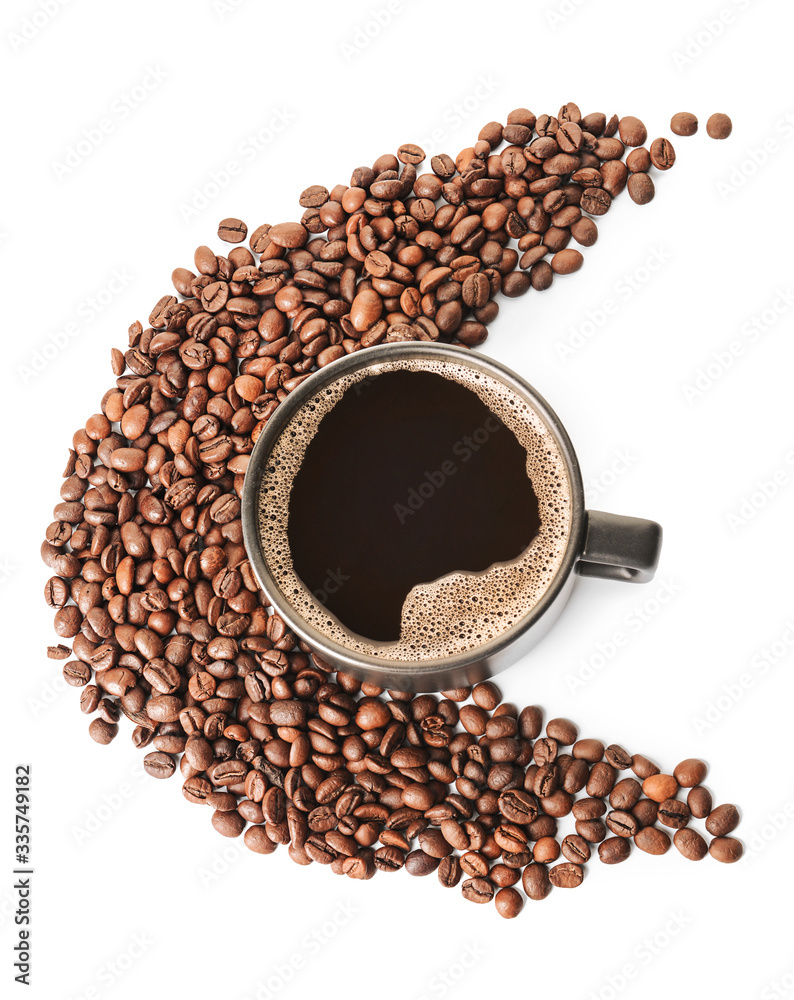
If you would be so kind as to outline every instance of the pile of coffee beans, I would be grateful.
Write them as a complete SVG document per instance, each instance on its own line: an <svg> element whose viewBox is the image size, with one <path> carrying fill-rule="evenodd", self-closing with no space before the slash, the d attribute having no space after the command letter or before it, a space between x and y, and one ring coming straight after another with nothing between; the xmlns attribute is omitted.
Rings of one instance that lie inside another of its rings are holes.
<svg viewBox="0 0 794 1000"><path fill-rule="evenodd" d="M673 843L686 858L735 861L741 853L734 805L712 806L701 761L683 761L670 776L642 756L579 735L567 720L543 722L540 708L503 705L492 682L436 695L385 691L338 672L292 634L260 593L242 542L240 499L247 462L258 435L277 407L315 368L376 343L418 340L480 345L498 311L495 295L517 296L580 268L583 254L567 245L591 246L597 239L596 223L624 188L641 205L654 197L650 169L669 170L676 158L669 139L657 138L645 150L646 128L638 118L583 114L568 103L553 117L519 109L482 129L477 142L456 157L433 156L429 173L417 174L425 153L410 143L353 172L350 184L304 190L301 221L259 226L250 236L240 219L223 219L217 235L235 246L225 256L199 246L192 270L179 266L172 275L175 292L159 299L146 325L132 324L127 351L112 350L113 382L96 413L76 432L41 556L53 574L44 589L61 642L48 650L79 694L93 740L111 743L125 715L149 775L165 779L180 770L185 800L210 809L214 829L265 855L287 844L292 860L362 879L404 867L412 876L433 873L474 903L494 900L499 914L512 918L523 907L518 882L532 900L580 884L592 852L608 865L624 860L633 848L660 855ZM710 843L689 826L690 817L705 818ZM557 822L572 813L576 831L561 837Z"/></svg>

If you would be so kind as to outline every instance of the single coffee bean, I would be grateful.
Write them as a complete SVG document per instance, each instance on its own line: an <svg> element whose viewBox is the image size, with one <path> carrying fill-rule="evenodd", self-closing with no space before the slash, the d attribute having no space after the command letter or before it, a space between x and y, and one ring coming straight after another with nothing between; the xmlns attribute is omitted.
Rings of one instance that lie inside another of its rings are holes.
<svg viewBox="0 0 794 1000"><path fill-rule="evenodd" d="M494 896L494 886L486 879L478 877L465 880L462 884L462 892L463 898L471 902L481 904L490 902Z"/></svg>
<svg viewBox="0 0 794 1000"><path fill-rule="evenodd" d="M714 837L721 838L733 831L738 824L740 816L738 810L734 804L723 804L713 809L709 814L705 822L706 830Z"/></svg>
<svg viewBox="0 0 794 1000"><path fill-rule="evenodd" d="M659 822L666 826L676 829L681 829L687 825L691 815L688 807L685 802L676 799L670 798L659 804L658 815Z"/></svg>
<svg viewBox="0 0 794 1000"><path fill-rule="evenodd" d="M599 858L603 863L611 865L619 863L626 860L629 856L631 851L631 841L623 837L615 836L602 841L599 845L598 850Z"/></svg>
<svg viewBox="0 0 794 1000"><path fill-rule="evenodd" d="M448 856L441 859L438 868L438 879L442 886L449 888L454 887L460 882L462 875L462 871L459 859L455 856Z"/></svg>
<svg viewBox="0 0 794 1000"><path fill-rule="evenodd" d="M649 152L651 161L654 167L662 171L669 169L674 165L676 157L674 148L668 139L662 138L657 138L651 144Z"/></svg>
<svg viewBox="0 0 794 1000"><path fill-rule="evenodd" d="M579 886L583 880L584 874L582 867L575 863L566 862L553 866L549 872L549 879L552 885L559 888L574 888Z"/></svg>
<svg viewBox="0 0 794 1000"><path fill-rule="evenodd" d="M647 138L647 130L641 120L632 116L625 116L619 120L618 130L621 140L625 145L635 147L643 145Z"/></svg>
<svg viewBox="0 0 794 1000"><path fill-rule="evenodd" d="M681 788L690 788L701 784L707 773L707 766L703 761L693 758L688 758L677 765L672 773Z"/></svg>
<svg viewBox="0 0 794 1000"><path fill-rule="evenodd" d="M173 775L176 768L176 764L173 757L167 753L157 751L147 754L144 758L143 764L145 772L154 778L167 778Z"/></svg>
<svg viewBox="0 0 794 1000"><path fill-rule="evenodd" d="M636 753L632 758L632 762L631 766L633 771L640 780L644 780L652 776L660 773L660 768L646 757Z"/></svg>
<svg viewBox="0 0 794 1000"><path fill-rule="evenodd" d="M546 898L551 890L551 882L548 869L545 864L533 863L523 869L522 880L522 885L529 899L537 901Z"/></svg>
<svg viewBox="0 0 794 1000"><path fill-rule="evenodd" d="M508 919L516 918L523 908L523 899L520 893L515 889L511 887L504 887L497 892L495 898L495 904L497 911L501 917Z"/></svg>
<svg viewBox="0 0 794 1000"><path fill-rule="evenodd" d="M675 796L678 790L678 783L672 775L664 774L659 773L646 778L643 782L642 789L644 795L655 802L660 803Z"/></svg>
<svg viewBox="0 0 794 1000"><path fill-rule="evenodd" d="M709 852L715 860L725 863L732 863L738 861L741 857L743 853L743 845L739 840L729 837L717 837L710 842L709 847Z"/></svg>
<svg viewBox="0 0 794 1000"><path fill-rule="evenodd" d="M673 842L675 846L682 855L689 860L700 860L704 858L708 852L708 847L703 837L695 830L688 828L678 829L673 838Z"/></svg>
<svg viewBox="0 0 794 1000"><path fill-rule="evenodd" d="M561 847L561 852L569 861L579 863L584 863L590 859L590 847L586 840L579 835L573 834L565 837L562 842Z"/></svg>
<svg viewBox="0 0 794 1000"><path fill-rule="evenodd" d="M728 115L721 113L715 113L710 116L707 122L706 130L708 135L714 139L725 139L732 133L732 121Z"/></svg>
<svg viewBox="0 0 794 1000"><path fill-rule="evenodd" d="M626 165L631 173L644 172L648 171L651 167L651 163L649 151L644 147L640 147L631 151L626 160Z"/></svg>
<svg viewBox="0 0 794 1000"><path fill-rule="evenodd" d="M672 116L670 125L672 133L682 136L690 136L696 134L698 127L698 120L696 116L688 112L679 112Z"/></svg>
<svg viewBox="0 0 794 1000"><path fill-rule="evenodd" d="M634 837L634 843L638 848L646 853L654 855L660 855L665 853L669 850L670 844L670 838L667 833L656 827L652 826L648 826L639 830Z"/></svg>
<svg viewBox="0 0 794 1000"><path fill-rule="evenodd" d="M629 812L618 810L614 810L607 814L606 820L606 824L610 831L617 836L627 838L632 837L639 831L639 825L635 817Z"/></svg>
<svg viewBox="0 0 794 1000"><path fill-rule="evenodd" d="M566 249L560 251L553 256L551 260L551 268L556 274L567 275L579 270L583 262L583 257L581 253L573 249Z"/></svg>
<svg viewBox="0 0 794 1000"><path fill-rule="evenodd" d="M425 876L430 874L438 868L440 860L439 858L430 856L420 849L416 849L408 854L405 860L405 869L410 875L417 876Z"/></svg>
<svg viewBox="0 0 794 1000"><path fill-rule="evenodd" d="M712 797L710 792L704 786L697 786L691 789L687 797L687 802L693 817L700 819L706 818L712 810Z"/></svg>
<svg viewBox="0 0 794 1000"><path fill-rule="evenodd" d="M651 826L657 821L659 804L649 799L640 799L630 811L631 811L641 827L646 826Z"/></svg>
<svg viewBox="0 0 794 1000"><path fill-rule="evenodd" d="M221 221L218 227L218 237L226 242L237 244L243 242L247 235L247 227L245 223L238 219L234 218L228 218Z"/></svg>
<svg viewBox="0 0 794 1000"><path fill-rule="evenodd" d="M647 204L654 199L655 191L655 186L652 178L646 172L635 172L630 175L628 179L628 191L630 196L635 203L639 205Z"/></svg>

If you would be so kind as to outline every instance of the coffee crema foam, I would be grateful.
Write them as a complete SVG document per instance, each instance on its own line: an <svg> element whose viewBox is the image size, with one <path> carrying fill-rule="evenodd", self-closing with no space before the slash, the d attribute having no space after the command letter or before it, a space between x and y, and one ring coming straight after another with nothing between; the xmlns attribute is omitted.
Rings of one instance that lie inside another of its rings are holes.
<svg viewBox="0 0 794 1000"><path fill-rule="evenodd" d="M552 433L530 404L492 376L464 365L444 360L394 359L348 374L318 391L291 417L274 444L260 484L259 523L266 565L287 603L306 623L342 647L355 652L403 662L449 657L475 648L497 638L527 614L547 590L561 566L569 538L572 515L571 490L565 463ZM470 388L516 437L527 452L527 473L538 500L540 530L518 559L495 564L482 572L453 572L436 580L414 586L403 603L400 639L395 642L375 642L350 631L310 592L293 568L288 537L289 504L292 484L309 445L324 418L351 387L386 372L401 370L429 371Z"/></svg>

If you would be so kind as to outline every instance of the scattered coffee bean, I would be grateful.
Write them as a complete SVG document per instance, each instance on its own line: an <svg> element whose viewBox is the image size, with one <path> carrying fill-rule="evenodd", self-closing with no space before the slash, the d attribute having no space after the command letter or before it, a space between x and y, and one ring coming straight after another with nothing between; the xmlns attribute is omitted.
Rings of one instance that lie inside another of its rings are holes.
<svg viewBox="0 0 794 1000"><path fill-rule="evenodd" d="M601 862L611 865L625 861L629 857L631 850L631 841L623 837L612 837L602 841L599 845L598 852Z"/></svg>
<svg viewBox="0 0 794 1000"><path fill-rule="evenodd" d="M689 860L700 860L704 858L708 852L708 847L704 838L696 831L690 828L684 828L676 831L673 840L674 845L683 856Z"/></svg>
<svg viewBox="0 0 794 1000"><path fill-rule="evenodd" d="M693 817L700 819L706 818L712 810L712 797L710 792L703 786L697 786L691 789L687 797L687 802Z"/></svg>
<svg viewBox="0 0 794 1000"><path fill-rule="evenodd" d="M690 136L696 134L698 127L698 120L696 116L688 112L680 112L673 115L670 125L672 133L682 136Z"/></svg>
<svg viewBox="0 0 794 1000"><path fill-rule="evenodd" d="M651 162L657 169L663 171L669 169L674 165L676 156L674 148L668 139L662 138L657 138L652 143L649 150Z"/></svg>
<svg viewBox="0 0 794 1000"><path fill-rule="evenodd" d="M566 862L553 866L549 872L549 879L552 885L559 888L573 888L581 885L584 875L582 867L575 863Z"/></svg>
<svg viewBox="0 0 794 1000"><path fill-rule="evenodd" d="M678 764L674 770L673 775L681 788L690 788L701 784L707 773L707 766L703 761L693 758L688 758Z"/></svg>
<svg viewBox="0 0 794 1000"><path fill-rule="evenodd" d="M634 843L638 848L646 853L653 855L660 855L664 854L669 850L670 844L670 838L668 834L656 827L652 826L642 828L634 835Z"/></svg>
<svg viewBox="0 0 794 1000"><path fill-rule="evenodd" d="M495 904L497 911L503 918L510 919L515 918L521 911L523 907L523 899L520 893L516 889L509 887L504 887L497 892L495 898Z"/></svg>
<svg viewBox="0 0 794 1000"><path fill-rule="evenodd" d="M743 853L743 845L739 840L729 837L717 837L710 842L708 850L712 857L716 860L723 863L732 863L738 861Z"/></svg>
<svg viewBox="0 0 794 1000"><path fill-rule="evenodd" d="M710 116L707 122L706 130L708 135L714 139L725 139L732 133L732 121L728 115L721 113L715 113Z"/></svg>
<svg viewBox="0 0 794 1000"><path fill-rule="evenodd" d="M706 830L713 836L718 838L722 838L733 831L739 823L739 812L735 805L731 804L723 804L712 810L708 816L705 823Z"/></svg>

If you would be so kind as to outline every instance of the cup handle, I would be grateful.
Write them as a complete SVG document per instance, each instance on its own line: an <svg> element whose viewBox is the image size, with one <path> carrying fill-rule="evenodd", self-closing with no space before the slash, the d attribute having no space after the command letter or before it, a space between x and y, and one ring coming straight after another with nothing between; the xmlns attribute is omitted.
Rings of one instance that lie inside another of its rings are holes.
<svg viewBox="0 0 794 1000"><path fill-rule="evenodd" d="M648 583L653 577L659 560L662 538L662 527L654 521L598 511L586 511L587 521L584 548L575 569L580 575L638 583Z"/></svg>

